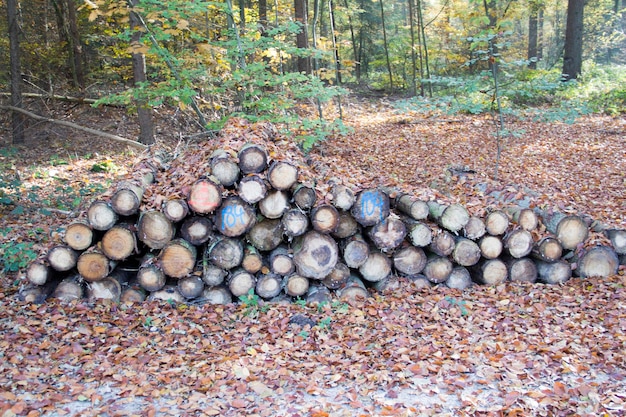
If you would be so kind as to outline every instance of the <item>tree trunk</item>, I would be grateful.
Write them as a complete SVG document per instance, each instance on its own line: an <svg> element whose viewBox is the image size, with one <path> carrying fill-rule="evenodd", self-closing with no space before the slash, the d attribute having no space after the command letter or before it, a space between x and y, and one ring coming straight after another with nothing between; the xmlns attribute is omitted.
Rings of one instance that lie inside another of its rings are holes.
<svg viewBox="0 0 626 417"><path fill-rule="evenodd" d="M428 203L430 217L434 219L440 226L449 231L455 233L463 229L463 228L468 222L470 217L467 209L459 204L452 204L447 206L432 201Z"/></svg>
<svg viewBox="0 0 626 417"><path fill-rule="evenodd" d="M471 275L468 269L462 266L459 266L454 268L445 283L446 287L462 290L466 289L472 286L473 282L471 278Z"/></svg>
<svg viewBox="0 0 626 417"><path fill-rule="evenodd" d="M283 228L280 220L274 219L264 219L261 221L256 223L247 234L247 239L252 246L261 251L270 251L281 245L283 234Z"/></svg>
<svg viewBox="0 0 626 417"><path fill-rule="evenodd" d="M334 206L327 204L323 204L312 209L310 215L310 219L314 230L324 234L329 234L336 231L339 223L339 212Z"/></svg>
<svg viewBox="0 0 626 417"><path fill-rule="evenodd" d="M133 9L138 5L140 0L128 0L131 7L130 17L131 41L131 47L133 51L131 55L133 71L133 81L136 89L141 90L143 84L147 83L145 56L143 52L139 52L142 45L141 40L143 31L140 30L141 24L141 20L137 13ZM139 126L140 126L139 142L149 145L155 143L154 132L154 126L152 116L152 111L145 99L136 99ZM140 91L139 98L143 95Z"/></svg>
<svg viewBox="0 0 626 417"><path fill-rule="evenodd" d="M263 274L258 277L256 282L255 291L258 296L265 299L270 299L275 297L279 295L282 290L282 277L277 274L270 273L268 274Z"/></svg>
<svg viewBox="0 0 626 417"><path fill-rule="evenodd" d="M454 251L455 245L455 240L453 235L447 231L442 230L434 235L432 241L428 247L429 250L435 254L441 256L446 256L450 255Z"/></svg>
<svg viewBox="0 0 626 417"><path fill-rule="evenodd" d="M113 210L118 214L122 216L129 216L137 213L141 204L143 198L144 190L142 186L135 184L129 181L124 181L119 184L116 192L112 195L110 203Z"/></svg>
<svg viewBox="0 0 626 417"><path fill-rule="evenodd" d="M570 265L567 261L561 260L554 262L550 262L550 263L539 260L534 260L537 267L538 275L538 279L542 282L549 284L560 284L565 282L571 278L572 274L572 270Z"/></svg>
<svg viewBox="0 0 626 417"><path fill-rule="evenodd" d="M208 258L208 254L206 250L203 253L201 276L204 283L209 287L218 286L223 284L228 272L221 268L209 262Z"/></svg>
<svg viewBox="0 0 626 417"><path fill-rule="evenodd" d="M465 238L457 237L455 240L455 244L454 249L452 253L452 258L458 265L463 266L470 266L474 265L478 263L481 257L481 251L479 247L476 243L471 240Z"/></svg>
<svg viewBox="0 0 626 417"><path fill-rule="evenodd" d="M317 200L317 196L314 188L303 184L298 184L293 187L292 193L292 197L295 205L302 210L308 210L312 208L315 204Z"/></svg>
<svg viewBox="0 0 626 417"><path fill-rule="evenodd" d="M626 254L626 230L613 229L605 230L605 233L610 240L612 245L614 249L617 254L622 255Z"/></svg>
<svg viewBox="0 0 626 417"><path fill-rule="evenodd" d="M232 302L232 294L228 288L220 285L220 286L211 287L205 288L202 294L202 299L207 301L207 303L215 305L224 305L228 304Z"/></svg>
<svg viewBox="0 0 626 417"><path fill-rule="evenodd" d="M337 291L337 294L340 299L345 301L358 300L363 300L369 297L369 294L362 280L358 277L354 275L351 275L344 285Z"/></svg>
<svg viewBox="0 0 626 417"><path fill-rule="evenodd" d="M334 268L338 260L338 248L336 242L329 236L315 231L311 231L306 234L295 239L293 245L294 257L293 257L297 272L301 275L306 277L320 280L326 277Z"/></svg>
<svg viewBox="0 0 626 417"><path fill-rule="evenodd" d="M537 266L533 260L529 258L520 258L516 259L515 258L509 259L506 262L508 270L509 279L512 281L533 283L537 281L538 275Z"/></svg>
<svg viewBox="0 0 626 417"><path fill-rule="evenodd" d="M337 262L331 273L326 276L322 281L325 286L330 289L335 290L342 287L346 282L350 276L351 272L348 266L341 262Z"/></svg>
<svg viewBox="0 0 626 417"><path fill-rule="evenodd" d="M214 242L207 246L206 250L208 254L208 259L211 263L219 268L226 270L230 270L241 265L244 255L244 250L242 241L239 239L224 237L219 237Z"/></svg>
<svg viewBox="0 0 626 417"><path fill-rule="evenodd" d="M231 187L236 183L240 175L240 171L238 163L234 161L228 153L222 150L217 150L213 155L211 161L211 174L217 179L219 183L225 187Z"/></svg>
<svg viewBox="0 0 626 417"><path fill-rule="evenodd" d="M359 224L363 226L372 226L388 217L390 210L390 204L389 197L382 190L376 189L367 189L358 193L356 201L351 210L352 215Z"/></svg>
<svg viewBox="0 0 626 417"><path fill-rule="evenodd" d="M292 274L295 270L295 266L293 261L293 257L286 245L282 245L272 251L269 256L269 267L271 272L278 275L282 276L286 276Z"/></svg>
<svg viewBox="0 0 626 417"><path fill-rule="evenodd" d="M86 249L91 246L94 238L94 233L92 228L87 221L78 220L68 225L65 231L64 240L67 245L74 250L81 251Z"/></svg>
<svg viewBox="0 0 626 417"><path fill-rule="evenodd" d="M43 285L50 281L53 275L53 270L47 265L44 262L38 261L30 263L26 270L26 277L29 282L34 285Z"/></svg>
<svg viewBox="0 0 626 417"><path fill-rule="evenodd" d="M521 258L530 254L534 246L534 242L531 233L523 229L516 229L507 233L503 239L504 247L510 256L514 258Z"/></svg>
<svg viewBox="0 0 626 417"><path fill-rule="evenodd" d="M353 191L349 188L340 184L336 184L332 186L330 193L332 197L331 204L339 210L343 210L346 211L350 210L356 201L356 197Z"/></svg>
<svg viewBox="0 0 626 417"><path fill-rule="evenodd" d="M576 266L575 272L577 276L582 278L595 277L608 277L617 274L620 263L617 255L614 250L606 246L597 246L587 250L583 250L582 253L576 255L574 262Z"/></svg>
<svg viewBox="0 0 626 417"><path fill-rule="evenodd" d="M240 198L234 196L223 199L221 206L217 211L215 217L215 227L222 235L230 237L236 237L244 235L253 227L256 222L256 213L253 207Z"/></svg>
<svg viewBox="0 0 626 417"><path fill-rule="evenodd" d="M539 223L538 215L531 209L527 208L514 207L504 210L511 218L514 223L518 224L521 228L530 232L536 229Z"/></svg>
<svg viewBox="0 0 626 417"><path fill-rule="evenodd" d="M296 273L294 273L284 278L283 282L283 286L286 294L293 297L299 297L303 296L308 293L309 286L309 282L308 278L302 276Z"/></svg>
<svg viewBox="0 0 626 417"><path fill-rule="evenodd" d="M189 275L178 280L177 284L178 290L181 295L187 299L193 299L201 296L204 290L204 284L203 280L199 276L193 275Z"/></svg>
<svg viewBox="0 0 626 417"><path fill-rule="evenodd" d="M415 220L426 220L429 214L429 209L428 204L424 201L416 199L407 194L394 198L394 208L407 215Z"/></svg>
<svg viewBox="0 0 626 417"><path fill-rule="evenodd" d="M301 30L296 35L296 47L300 49L308 49L307 22L307 4L306 0L294 0L294 13L295 21L301 24ZM297 58L297 67L299 73L311 74L311 65L308 56L303 56L299 55Z"/></svg>
<svg viewBox="0 0 626 417"><path fill-rule="evenodd" d="M181 224L179 232L181 237L192 244L198 246L206 242L214 236L212 222L207 217L201 216L190 216Z"/></svg>
<svg viewBox="0 0 626 417"><path fill-rule="evenodd" d="M241 264L243 269L250 273L255 274L261 270L263 266L263 257L255 247L251 245L247 245L244 249L244 255Z"/></svg>
<svg viewBox="0 0 626 417"><path fill-rule="evenodd" d="M79 257L76 266L81 277L88 282L95 282L103 279L112 272L116 264L98 249L94 248L85 252L83 252Z"/></svg>
<svg viewBox="0 0 626 417"><path fill-rule="evenodd" d="M573 250L587 239L589 230L587 224L581 217L573 215L567 215L557 212L545 212L538 212L547 230L556 236L556 237L561 243L564 249Z"/></svg>
<svg viewBox="0 0 626 417"><path fill-rule="evenodd" d="M95 201L89 206L87 213L87 218L90 225L93 229L101 231L106 231L115 225L118 219L117 213L112 209L111 205L103 201Z"/></svg>
<svg viewBox="0 0 626 417"><path fill-rule="evenodd" d="M480 239L479 244L480 249L483 257L487 259L494 259L498 258L501 254L503 250L503 244L500 238L491 235L487 235Z"/></svg>
<svg viewBox="0 0 626 417"><path fill-rule="evenodd" d="M221 186L215 182L209 179L200 179L191 186L187 199L187 203L190 209L199 214L205 214L212 213L222 202L222 195Z"/></svg>
<svg viewBox="0 0 626 417"><path fill-rule="evenodd" d="M572 80L576 79L581 74L582 68L583 31L584 30L583 19L585 0L568 0L567 17L563 62L563 68L562 72L564 81Z"/></svg>
<svg viewBox="0 0 626 417"><path fill-rule="evenodd" d="M563 252L563 248L560 242L556 238L549 236L547 236L538 241L534 246L532 253L532 256L536 259L546 262L554 262L560 259Z"/></svg>
<svg viewBox="0 0 626 417"><path fill-rule="evenodd" d="M409 227L409 236L410 240L414 246L419 247L426 247L431 244L433 237L433 232L431 228L426 223L416 222Z"/></svg>
<svg viewBox="0 0 626 417"><path fill-rule="evenodd" d="M389 215L384 221L378 223L370 228L368 232L368 236L374 245L383 252L388 252L400 246L404 240L407 234L406 225L396 216Z"/></svg>
<svg viewBox="0 0 626 417"><path fill-rule="evenodd" d="M142 288L149 292L157 291L163 288L166 283L166 277L163 271L155 262L157 258L148 258L140 267L137 273L137 281Z"/></svg>
<svg viewBox="0 0 626 417"><path fill-rule="evenodd" d="M122 287L119 281L112 277L106 277L98 281L89 283L87 286L86 296L88 301L105 300L110 300L114 302L119 302L122 294Z"/></svg>
<svg viewBox="0 0 626 417"><path fill-rule="evenodd" d="M186 201L182 199L172 199L165 202L162 208L163 215L173 223L177 223L181 221L186 218L189 213L189 209L188 205Z"/></svg>
<svg viewBox="0 0 626 417"><path fill-rule="evenodd" d="M477 240L484 236L486 232L486 227L484 221L479 217L474 216L470 216L469 220L463 229L463 236L471 240Z"/></svg>
<svg viewBox="0 0 626 417"><path fill-rule="evenodd" d="M18 20L18 0L6 0L9 38L10 71L11 87L11 105L16 108L22 108L22 81L20 57L19 34L20 32ZM24 114L12 111L12 143L16 145L24 143Z"/></svg>
<svg viewBox="0 0 626 417"><path fill-rule="evenodd" d="M346 265L351 268L358 268L363 265L366 261L369 255L369 245L365 241L360 235L356 235L349 238L347 242L344 242L343 249L343 259Z"/></svg>
<svg viewBox="0 0 626 417"><path fill-rule="evenodd" d="M497 285L503 283L508 278L508 270L506 264L499 259L491 259L480 263L475 267L472 268L473 276L474 281L484 285Z"/></svg>
<svg viewBox="0 0 626 417"><path fill-rule="evenodd" d="M338 225L336 231L331 234L338 239L344 239L354 235L360 232L361 230L359 225L354 218L349 212L341 211L339 215Z"/></svg>
<svg viewBox="0 0 626 417"><path fill-rule="evenodd" d="M439 256L435 255L429 255L426 265L423 271L423 273L429 281L435 284L443 283L448 279L451 274L453 269L453 265L451 261L446 257Z"/></svg>
<svg viewBox="0 0 626 417"><path fill-rule="evenodd" d="M267 173L267 178L271 186L276 190L287 191L297 182L299 172L297 167L292 163L281 161L276 161L271 164Z"/></svg>
<svg viewBox="0 0 626 417"><path fill-rule="evenodd" d="M369 282L377 282L383 280L391 274L391 268L392 264L389 257L377 251L371 251L366 260L359 268L359 273L363 279Z"/></svg>
<svg viewBox="0 0 626 417"><path fill-rule="evenodd" d="M118 261L124 260L137 251L137 239L132 226L127 224L118 224L107 231L102 238L100 243L102 252L110 259Z"/></svg>
<svg viewBox="0 0 626 417"><path fill-rule="evenodd" d="M258 210L263 216L269 219L278 219L282 217L284 213L290 209L288 193L280 190L270 190L267 194L258 204Z"/></svg>
<svg viewBox="0 0 626 417"><path fill-rule="evenodd" d="M385 16L384 5L383 0L379 0L380 7L381 13L381 18L383 34L383 43L385 54L390 85L390 92L393 93L394 89L393 76L390 58L389 51L386 26L385 21Z"/></svg>
<svg viewBox="0 0 626 417"><path fill-rule="evenodd" d="M55 246L48 251L47 256L47 260L49 264L54 270L63 272L64 271L69 271L75 267L78 259L78 252L67 246L63 245L58 245L60 246Z"/></svg>
<svg viewBox="0 0 626 417"><path fill-rule="evenodd" d="M427 258L423 250L417 247L407 245L393 254L393 264L396 271L402 274L410 276L421 273L426 266Z"/></svg>
<svg viewBox="0 0 626 417"><path fill-rule="evenodd" d="M285 235L290 238L303 235L307 231L309 223L309 219L307 215L298 209L293 209L288 211L283 215L281 220L281 224L284 230Z"/></svg>
<svg viewBox="0 0 626 417"><path fill-rule="evenodd" d="M256 279L254 275L242 269L237 269L230 273L226 279L226 283L232 295L236 298L247 295L250 291L254 289L256 285Z"/></svg>
<svg viewBox="0 0 626 417"><path fill-rule="evenodd" d="M486 216L485 221L485 225L487 233L493 236L499 236L505 234L510 224L508 216L504 211L496 210L491 212Z"/></svg>
<svg viewBox="0 0 626 417"><path fill-rule="evenodd" d="M167 218L164 214L158 211L152 210L143 212L142 213L137 224L137 235L138 239L151 249L161 249L173 239L176 231L174 226Z"/></svg>
<svg viewBox="0 0 626 417"><path fill-rule="evenodd" d="M528 67L531 69L537 69L538 45L538 11L539 5L534 2L530 2L529 6L530 10L529 12L528 29L528 47L527 51Z"/></svg>
<svg viewBox="0 0 626 417"><path fill-rule="evenodd" d="M174 239L166 244L161 251L158 257L162 270L167 276L178 279L182 278L190 274L193 270L195 266L197 254L196 247L183 239Z"/></svg>
<svg viewBox="0 0 626 417"><path fill-rule="evenodd" d="M85 88L85 79L84 56L82 43L78 27L77 12L74 0L64 0L64 6L67 12L68 34L68 38L69 42L68 49L70 53L73 77L75 86L81 89Z"/></svg>
<svg viewBox="0 0 626 417"><path fill-rule="evenodd" d="M84 294L84 289L80 279L78 276L75 276L63 279L58 285L54 291L51 296L64 302L69 302L82 299Z"/></svg>
<svg viewBox="0 0 626 417"><path fill-rule="evenodd" d="M238 194L241 199L250 204L254 204L260 201L267 196L267 186L262 178L256 175L250 175L241 179L238 185Z"/></svg>

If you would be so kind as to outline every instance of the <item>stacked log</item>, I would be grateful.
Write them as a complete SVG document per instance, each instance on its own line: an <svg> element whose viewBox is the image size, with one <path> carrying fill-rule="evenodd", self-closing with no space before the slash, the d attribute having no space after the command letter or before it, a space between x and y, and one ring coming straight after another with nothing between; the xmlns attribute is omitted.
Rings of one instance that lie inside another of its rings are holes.
<svg viewBox="0 0 626 417"><path fill-rule="evenodd" d="M365 297L372 291L384 291L405 284L422 288L438 284L463 290L474 284L495 285L508 281L563 283L575 275L582 278L615 274L626 251L626 231L607 228L603 244L589 243L590 230L587 221L578 215L514 207L491 211L482 218L458 204L432 199L427 202L390 188L352 188L336 178L315 186L316 175L295 146L277 136L271 125L239 126L213 143L199 144L165 165L161 159L150 162L142 161L134 177L123 181L66 227L63 243L50 248L45 257L32 263L25 272L31 286L22 293L25 299L40 302L49 296L66 300L104 298L123 301L160 300L215 303L227 303L252 293L264 299L302 298L314 304L328 299L333 292L341 298Z"/></svg>

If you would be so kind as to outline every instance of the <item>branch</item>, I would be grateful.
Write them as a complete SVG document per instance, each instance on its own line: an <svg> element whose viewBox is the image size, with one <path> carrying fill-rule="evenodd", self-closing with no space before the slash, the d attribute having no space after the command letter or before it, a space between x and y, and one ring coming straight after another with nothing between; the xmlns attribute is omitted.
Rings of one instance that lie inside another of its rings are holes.
<svg viewBox="0 0 626 417"><path fill-rule="evenodd" d="M28 98L32 98L53 99L63 101L82 103L92 104L97 101L95 99L79 97L51 94L26 93L22 93L22 96ZM11 95L11 93L4 92L0 92L0 96L7 97Z"/></svg>
<svg viewBox="0 0 626 417"><path fill-rule="evenodd" d="M75 124L71 122L53 119L37 115L26 110L15 107L14 106L2 105L0 109L13 111L21 113L33 119L43 121L68 127L89 133L115 141L120 142L139 149L144 150L148 148L147 146L136 141L130 140L122 137L97 130Z"/></svg>

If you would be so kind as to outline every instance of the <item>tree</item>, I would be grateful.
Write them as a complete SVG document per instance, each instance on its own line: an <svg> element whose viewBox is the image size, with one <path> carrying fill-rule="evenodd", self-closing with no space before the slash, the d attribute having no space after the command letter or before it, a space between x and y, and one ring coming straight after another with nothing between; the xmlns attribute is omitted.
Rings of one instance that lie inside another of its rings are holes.
<svg viewBox="0 0 626 417"><path fill-rule="evenodd" d="M11 105L18 108L22 108L22 99L21 86L22 82L21 75L21 71L19 37L19 28L17 16L17 0L7 0L7 12L8 28L10 44L10 66L11 88ZM12 137L13 144L19 144L24 142L24 117L20 112L13 111L12 116Z"/></svg>
<svg viewBox="0 0 626 417"><path fill-rule="evenodd" d="M527 57L529 61L528 66L531 69L536 69L539 54L538 49L538 39L539 13L539 9L540 5L536 2L532 1L529 5L530 10L528 24L528 46Z"/></svg>
<svg viewBox="0 0 626 417"><path fill-rule="evenodd" d="M582 68L582 51L583 41L582 37L583 31L583 13L585 0L568 0L567 18L565 39L563 68L562 72L564 81L575 79L581 74Z"/></svg>
<svg viewBox="0 0 626 417"><path fill-rule="evenodd" d="M307 22L307 12L306 7L307 3L306 0L294 0L294 8L295 20L301 24L301 31L296 34L296 47L303 49L308 49ZM297 61L297 66L298 72L309 74L311 73L310 57L299 54Z"/></svg>
<svg viewBox="0 0 626 417"><path fill-rule="evenodd" d="M131 10L130 15L130 25L132 33L131 40L133 75L133 79L135 86L141 88L141 85L147 82L145 56L142 50L141 38L142 34L142 20L135 10ZM152 110L146 102L146 100L139 99L135 102L137 106L138 120L140 127L140 134L139 141L144 144L151 144L155 142L154 133L154 128L152 116ZM131 5L136 6L140 0L131 0Z"/></svg>

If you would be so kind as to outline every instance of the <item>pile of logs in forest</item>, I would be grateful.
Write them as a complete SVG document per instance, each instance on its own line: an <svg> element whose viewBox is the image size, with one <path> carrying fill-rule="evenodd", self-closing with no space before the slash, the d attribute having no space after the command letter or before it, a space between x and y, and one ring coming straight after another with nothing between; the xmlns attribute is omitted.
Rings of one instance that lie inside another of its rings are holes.
<svg viewBox="0 0 626 417"><path fill-rule="evenodd" d="M515 207L492 211L482 217L473 216L462 205L420 200L399 191L385 188L352 189L336 179L321 186L312 184L315 176L301 154L287 141L279 142L271 126L251 126L223 135L221 140L198 145L166 162L152 155L137 165L130 176L66 227L63 243L49 248L44 259L33 262L25 273L30 284L20 292L24 300L40 303L49 296L65 300L86 298L128 301L155 299L204 303L228 303L253 293L266 300L287 300L299 297L313 303L328 300L333 291L340 298L366 297L371 289L384 290L405 283L422 286L441 284L462 290L474 284L495 285L507 280L559 284L573 277L608 276L616 273L626 254L626 230L604 229L602 244L589 243L590 226L581 216Z"/></svg>

